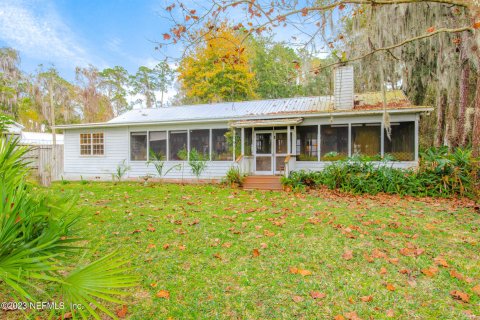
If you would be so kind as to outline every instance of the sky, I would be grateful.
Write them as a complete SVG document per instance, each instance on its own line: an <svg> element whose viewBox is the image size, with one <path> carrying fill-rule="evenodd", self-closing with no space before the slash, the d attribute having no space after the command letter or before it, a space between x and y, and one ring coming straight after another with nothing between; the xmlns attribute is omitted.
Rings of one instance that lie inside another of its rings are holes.
<svg viewBox="0 0 480 320"><path fill-rule="evenodd" d="M93 65L100 69L118 65L124 67L130 74L134 74L141 65L152 67L165 58L163 54L155 50L156 41L162 41L163 34L169 31L170 24L161 16L165 14L164 8L172 2L167 0L0 0L0 47L11 47L19 51L21 58L21 69L27 73L34 73L40 63L46 67L55 66L62 77L72 82L75 80L75 67ZM283 29L274 36L277 41L291 40L291 36L299 31L292 29L287 31ZM202 6L206 0L185 0L188 6ZM166 53L169 57L178 55L179 48L169 47ZM174 96L176 91L173 85L166 94L166 101ZM229 13L229 18L240 18L241 12Z"/></svg>
<svg viewBox="0 0 480 320"><path fill-rule="evenodd" d="M21 68L28 73L34 72L39 64L47 66L54 65L63 77L70 81L74 80L76 66L84 66L92 64L101 69L118 65L125 67L130 73L134 73L140 65L153 66L162 59L162 55L155 51L155 41L161 39L161 34L169 30L167 24L160 16L161 9L164 5L163 1L95 0L0 0L0 47L8 46L17 49L21 56Z"/></svg>

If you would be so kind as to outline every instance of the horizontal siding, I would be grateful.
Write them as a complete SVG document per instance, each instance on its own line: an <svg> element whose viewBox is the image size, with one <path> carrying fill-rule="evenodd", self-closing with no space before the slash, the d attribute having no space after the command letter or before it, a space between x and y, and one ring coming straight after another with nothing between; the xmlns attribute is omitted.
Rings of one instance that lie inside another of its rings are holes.
<svg viewBox="0 0 480 320"><path fill-rule="evenodd" d="M64 174L66 178L77 178L81 175L86 178L101 177L110 177L120 163L124 160L128 161L128 132L127 128L110 128L103 130L99 129L91 130L65 130L64 139ZM104 156L80 156L80 133L104 132Z"/></svg>
<svg viewBox="0 0 480 320"><path fill-rule="evenodd" d="M204 179L220 179L225 177L226 173L232 166L236 166L236 162L224 161L208 161L206 168L199 178ZM167 161L164 165L164 172L175 166L179 166L179 169L173 169L166 175L161 178L174 179L196 179L196 176L192 172L188 162L176 161ZM133 178L149 175L158 178L158 174L153 164L147 165L147 163L143 161L130 162L130 169L128 173L128 177Z"/></svg>
<svg viewBox="0 0 480 320"><path fill-rule="evenodd" d="M298 171L302 170L307 171L320 171L324 168L333 162L313 162L306 161L302 162L297 160L293 166L292 171ZM383 164L394 168L403 169L412 169L418 167L418 163L414 161L406 161L404 162L400 161L396 162L392 161L385 164L382 162L373 162L374 164L381 165Z"/></svg>

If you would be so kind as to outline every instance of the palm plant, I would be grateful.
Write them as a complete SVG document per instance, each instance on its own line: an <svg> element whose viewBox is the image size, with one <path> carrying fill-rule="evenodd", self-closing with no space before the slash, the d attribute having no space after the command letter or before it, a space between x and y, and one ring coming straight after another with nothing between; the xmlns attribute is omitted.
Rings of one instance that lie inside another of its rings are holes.
<svg viewBox="0 0 480 320"><path fill-rule="evenodd" d="M114 319L116 315L105 307L104 303L123 303L117 296L125 293L117 289L136 285L136 279L125 274L127 261L113 254L90 263L82 263L74 258L82 251L87 252L86 248L78 246L80 238L75 236L73 229L79 219L78 213L71 213L75 201L71 197L55 198L45 192L32 192L32 187L26 181L29 170L23 158L29 149L19 146L16 140L0 138L0 287L9 287L10 297L16 301L41 301L51 297L43 290L46 284L55 288L54 298L65 303L62 314L71 313L74 318L81 317L85 319L90 316L100 320L99 309ZM73 310L71 303L82 305L81 309ZM54 316L54 309L50 315Z"/></svg>

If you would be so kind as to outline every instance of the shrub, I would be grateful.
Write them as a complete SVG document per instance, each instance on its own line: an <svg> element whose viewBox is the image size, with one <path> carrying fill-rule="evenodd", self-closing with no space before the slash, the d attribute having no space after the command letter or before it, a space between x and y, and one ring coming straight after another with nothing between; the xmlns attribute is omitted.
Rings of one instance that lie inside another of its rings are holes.
<svg viewBox="0 0 480 320"><path fill-rule="evenodd" d="M226 174L225 178L225 182L230 185L237 184L235 185L242 186L245 176L241 173L239 168L237 167L231 166L233 167L230 167Z"/></svg>
<svg viewBox="0 0 480 320"><path fill-rule="evenodd" d="M74 318L92 316L99 319L98 311L102 311L114 318L114 314L104 306L104 302L124 304L116 296L124 294L119 288L133 286L136 282L134 278L125 275L127 261L111 254L90 263L84 263L86 248L80 245L82 239L76 237L73 231L79 219L79 215L73 212L75 201L70 197L55 197L43 191L34 190L26 180L29 170L23 159L28 149L18 145L16 140L1 138L0 143L0 259L0 284L9 288L7 299L30 301L52 300L44 288L55 289L54 297L63 302L66 307L61 312L66 315L59 318L65 318L68 311L72 312ZM72 310L72 303L81 304L84 309ZM54 315L53 310L50 319Z"/></svg>
<svg viewBox="0 0 480 320"><path fill-rule="evenodd" d="M418 170L393 168L387 158L377 163L371 162L369 158L359 157L354 157L345 160L333 162L319 172L310 172L300 171L291 173L290 177L282 179L283 184L297 190L303 187L315 187L323 185L331 189L339 189L343 191L361 194L377 194L381 192L390 194L443 197L457 195L473 198L478 197L479 183L479 170L478 159L472 158L471 150L457 149L450 154L446 148L432 148L421 153L421 158Z"/></svg>

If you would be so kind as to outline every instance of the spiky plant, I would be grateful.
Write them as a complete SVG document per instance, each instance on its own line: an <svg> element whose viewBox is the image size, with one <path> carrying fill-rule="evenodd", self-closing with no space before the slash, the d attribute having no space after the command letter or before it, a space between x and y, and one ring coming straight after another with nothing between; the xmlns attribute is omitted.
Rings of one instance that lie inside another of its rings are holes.
<svg viewBox="0 0 480 320"><path fill-rule="evenodd" d="M93 317L100 320L99 309L115 319L115 314L106 307L105 303L123 303L117 296L124 294L119 288L135 286L136 278L125 274L127 261L113 254L93 262L82 263L78 259L80 251L89 252L79 245L80 238L75 236L73 228L80 218L72 209L75 200L70 197L54 198L46 192L35 192L32 186L25 181L29 171L23 157L29 149L18 145L16 140L4 136L0 141L0 287L10 287L6 290L14 301L61 301L65 303L61 313L71 313L74 318L84 318ZM54 288L51 298L45 289L48 286ZM82 306L82 309L73 310L72 303ZM55 317L55 311L51 312L50 317Z"/></svg>

